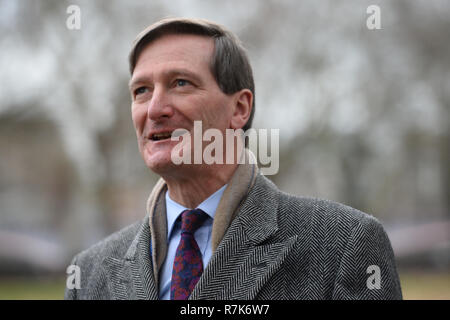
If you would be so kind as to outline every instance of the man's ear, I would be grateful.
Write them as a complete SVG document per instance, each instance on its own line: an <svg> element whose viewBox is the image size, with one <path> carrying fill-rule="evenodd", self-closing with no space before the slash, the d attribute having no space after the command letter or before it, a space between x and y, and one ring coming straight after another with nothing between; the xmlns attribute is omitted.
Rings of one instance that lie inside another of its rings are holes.
<svg viewBox="0 0 450 320"><path fill-rule="evenodd" d="M232 129L239 129L243 128L249 119L251 113L253 100L253 96L252 92L248 89L242 89L234 94L235 96L233 107L233 113L230 124Z"/></svg>

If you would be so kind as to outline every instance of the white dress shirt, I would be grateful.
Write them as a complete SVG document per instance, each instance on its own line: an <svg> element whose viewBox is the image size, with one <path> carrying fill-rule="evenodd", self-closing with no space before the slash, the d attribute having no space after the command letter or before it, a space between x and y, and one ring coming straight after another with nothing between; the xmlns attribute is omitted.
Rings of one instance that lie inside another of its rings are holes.
<svg viewBox="0 0 450 320"><path fill-rule="evenodd" d="M161 300L169 300L173 265L173 263L178 245L181 237L181 219L177 224L176 222L179 215L185 210L192 210L179 204L171 199L168 190L165 195L168 233L167 236L168 246L167 255L160 272L159 286L160 292L159 296ZM212 228L214 216L220 200L227 185L225 185L201 203L197 208L201 209L210 216L198 230L193 234L202 254L203 268L205 269L212 255L211 240Z"/></svg>

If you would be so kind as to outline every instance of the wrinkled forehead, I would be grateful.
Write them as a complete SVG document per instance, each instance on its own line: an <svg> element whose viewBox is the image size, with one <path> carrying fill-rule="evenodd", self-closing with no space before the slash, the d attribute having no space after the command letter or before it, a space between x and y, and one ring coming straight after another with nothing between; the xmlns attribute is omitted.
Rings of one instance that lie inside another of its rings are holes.
<svg viewBox="0 0 450 320"><path fill-rule="evenodd" d="M154 62L167 60L167 58L181 58L195 60L210 64L214 51L215 44L213 38L208 36L193 34L188 34L167 33L151 39L151 41L142 44L135 50L135 59L134 66L132 73L134 72L140 62L145 59L152 58Z"/></svg>
<svg viewBox="0 0 450 320"><path fill-rule="evenodd" d="M214 42L212 38L197 35L183 34L168 34L170 35L165 35L147 44L137 56L136 65L138 64L140 59L145 52L147 56L150 54L154 57L158 56L161 60L166 55L185 57L192 55L202 59L210 60L214 47Z"/></svg>
<svg viewBox="0 0 450 320"><path fill-rule="evenodd" d="M213 76L211 70L211 59L214 48L214 42L212 38L203 36L193 35L165 35L155 40L147 45L138 56L135 68L130 83L135 82L137 78L143 77L148 78L158 75L173 72L176 70L185 70L187 73L196 74L207 80L213 80Z"/></svg>

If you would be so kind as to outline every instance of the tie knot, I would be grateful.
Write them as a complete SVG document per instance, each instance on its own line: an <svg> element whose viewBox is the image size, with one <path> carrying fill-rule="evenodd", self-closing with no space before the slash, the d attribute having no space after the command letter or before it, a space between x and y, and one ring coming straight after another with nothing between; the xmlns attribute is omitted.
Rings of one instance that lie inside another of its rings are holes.
<svg viewBox="0 0 450 320"><path fill-rule="evenodd" d="M208 216L203 210L199 209L196 209L192 210L187 210L183 211L181 217L182 221L181 232L184 233L188 233L193 234L204 222L207 218Z"/></svg>

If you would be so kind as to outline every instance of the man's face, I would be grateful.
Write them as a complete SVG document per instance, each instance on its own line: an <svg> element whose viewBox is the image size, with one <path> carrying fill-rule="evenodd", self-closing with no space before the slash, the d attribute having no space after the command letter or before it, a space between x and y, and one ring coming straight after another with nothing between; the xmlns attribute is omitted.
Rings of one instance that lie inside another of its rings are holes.
<svg viewBox="0 0 450 320"><path fill-rule="evenodd" d="M139 149L147 166L155 172L160 174L175 167L171 160L171 151L179 141L171 141L169 134L177 128L187 129L193 137L194 121L202 120L203 131L209 128L216 128L224 133L226 128L231 128L230 123L233 112L233 95L229 96L223 93L218 86L210 70L210 63L214 47L214 42L211 38L195 35L185 35L166 35L150 43L140 54L130 82L130 89L132 97L132 117L138 140Z"/></svg>

